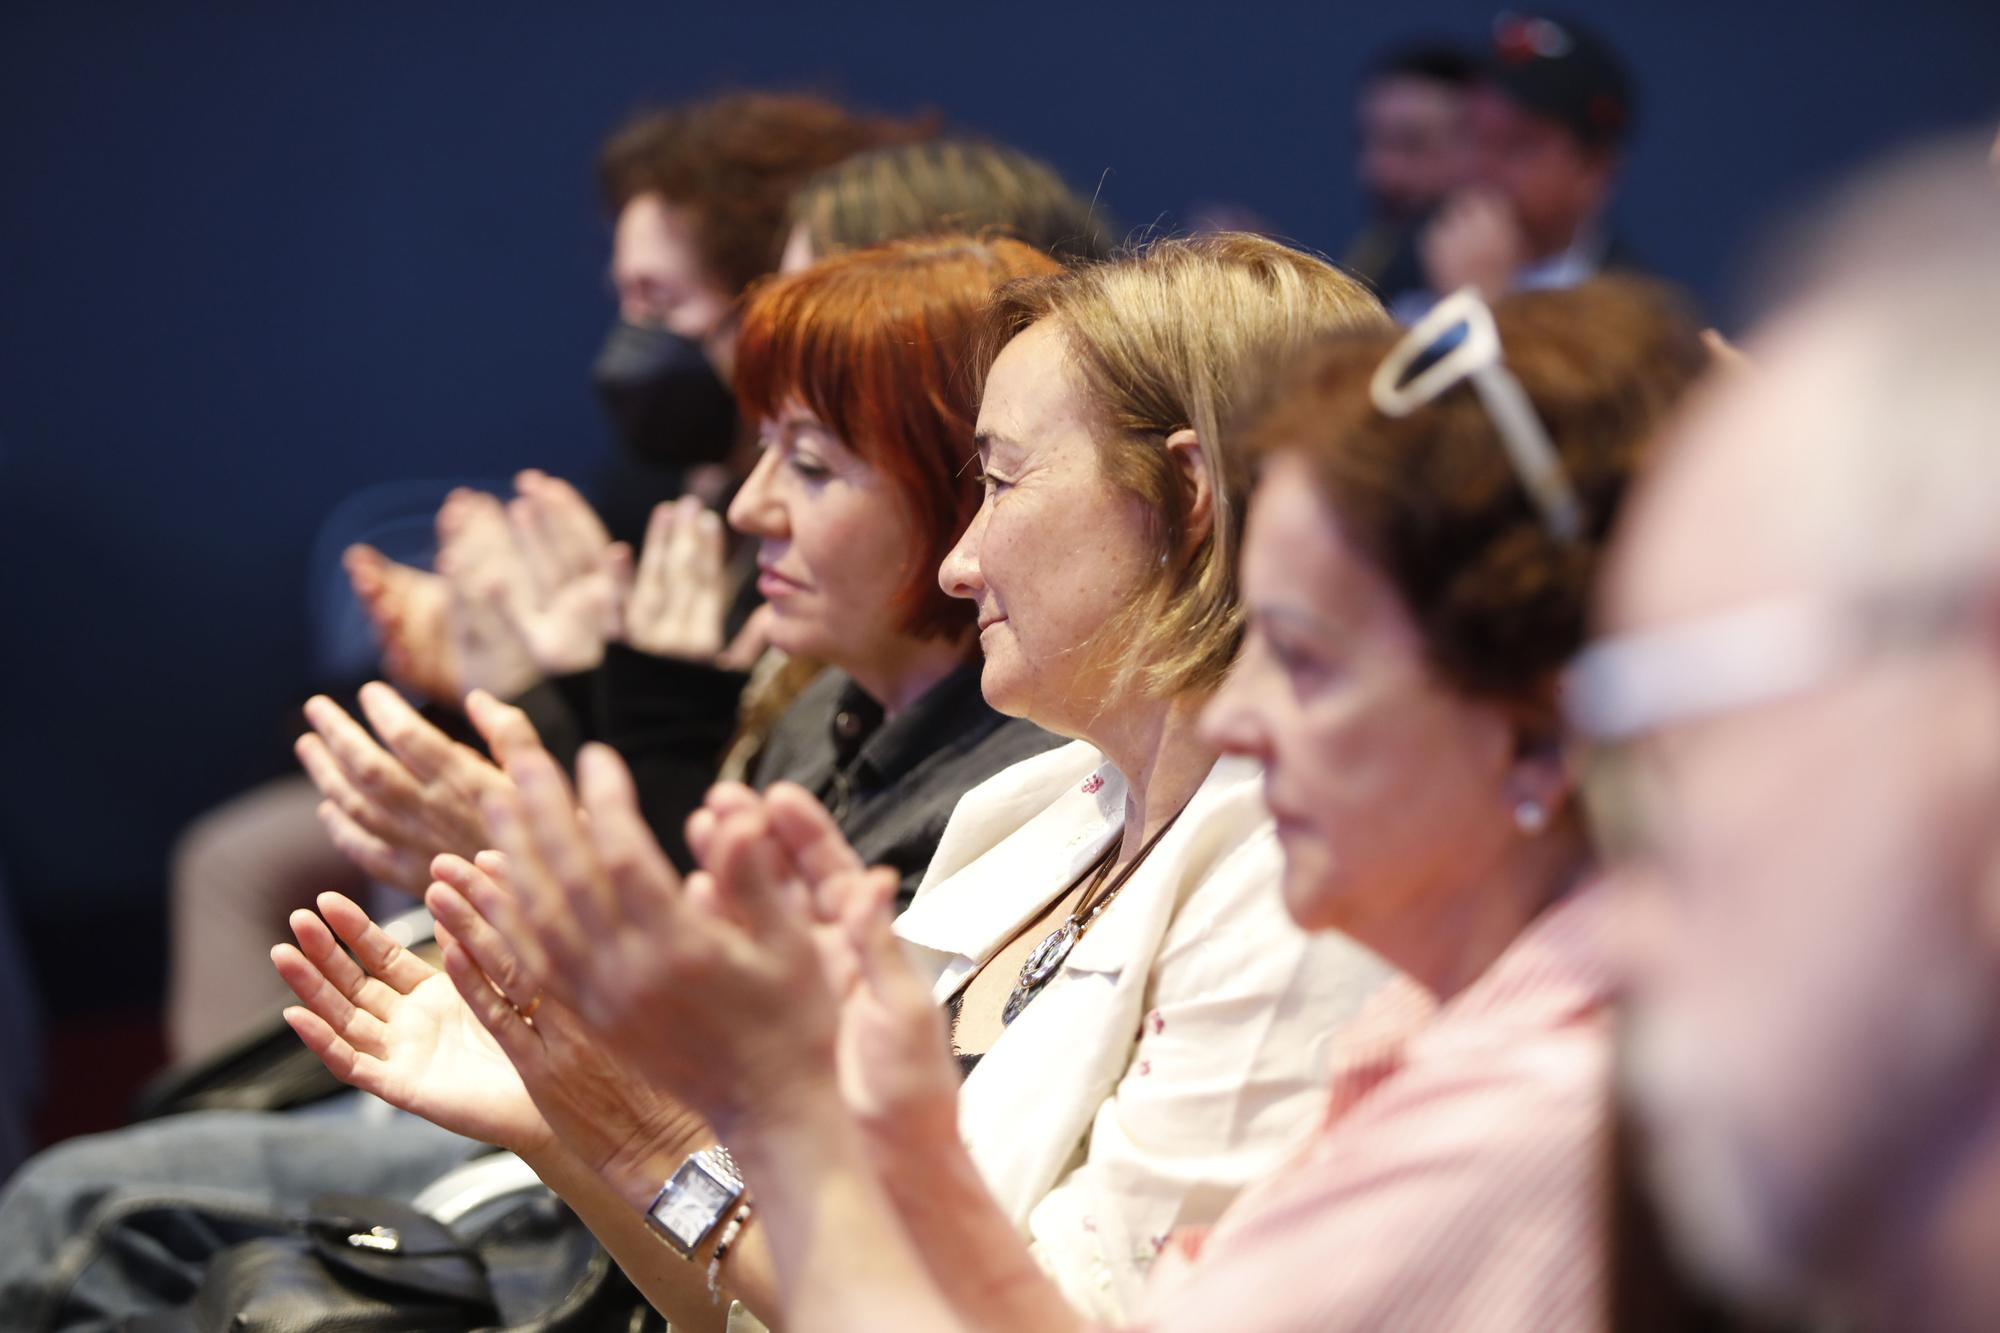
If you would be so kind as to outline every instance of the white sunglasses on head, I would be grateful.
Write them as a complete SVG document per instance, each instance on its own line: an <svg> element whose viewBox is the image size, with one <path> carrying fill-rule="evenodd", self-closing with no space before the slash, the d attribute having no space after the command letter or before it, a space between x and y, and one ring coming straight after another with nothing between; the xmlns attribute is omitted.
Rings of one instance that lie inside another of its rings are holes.
<svg viewBox="0 0 2000 1333"><path fill-rule="evenodd" d="M1407 333L1376 370L1369 389L1375 407L1389 417L1401 418L1432 402L1463 381L1470 381L1500 438L1514 472L1537 509L1547 530L1560 541L1576 541L1582 534L1582 506L1520 381L1506 367L1491 310L1469 286L1442 300Z"/></svg>

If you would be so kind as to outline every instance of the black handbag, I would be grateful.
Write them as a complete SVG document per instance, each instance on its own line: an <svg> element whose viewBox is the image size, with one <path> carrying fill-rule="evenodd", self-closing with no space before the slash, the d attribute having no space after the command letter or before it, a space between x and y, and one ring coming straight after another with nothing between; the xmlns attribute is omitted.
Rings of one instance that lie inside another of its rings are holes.
<svg viewBox="0 0 2000 1333"><path fill-rule="evenodd" d="M282 1233L247 1240L219 1253L205 1271L191 1304L127 1321L123 1333L359 1333L363 1330L483 1333L663 1333L666 1327L581 1223L551 1192L537 1188L467 1238L401 1203L363 1196L329 1195L316 1200L307 1219Z"/></svg>
<svg viewBox="0 0 2000 1333"><path fill-rule="evenodd" d="M191 1305L128 1322L129 1333L193 1333L210 1330L238 1333L366 1333L370 1330L460 1333L497 1326L499 1317L483 1261L476 1250L438 1222L400 1203L366 1196L328 1195L315 1201L308 1217L292 1232L245 1241L220 1252L208 1266Z"/></svg>

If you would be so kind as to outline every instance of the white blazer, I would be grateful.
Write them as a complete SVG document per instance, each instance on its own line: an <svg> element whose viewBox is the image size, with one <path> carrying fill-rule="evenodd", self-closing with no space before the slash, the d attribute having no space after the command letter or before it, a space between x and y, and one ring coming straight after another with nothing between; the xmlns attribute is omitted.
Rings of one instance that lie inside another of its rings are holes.
<svg viewBox="0 0 2000 1333"><path fill-rule="evenodd" d="M1172 1230L1212 1224L1243 1185L1276 1169L1315 1128L1324 1105L1326 1047L1331 1036L1390 975L1387 965L1342 936L1304 934L1287 918L1278 888L1282 861L1254 762L1224 757L1211 771L1179 819L1074 949L1057 975L994 1044L960 1090L960 1130L987 1183L1071 1300L1099 1320L1119 1321L1136 1308L1146 1271ZM1127 784L1096 748L1078 742L1015 764L970 791L957 806L912 905L895 925L942 1004L1121 833Z"/></svg>

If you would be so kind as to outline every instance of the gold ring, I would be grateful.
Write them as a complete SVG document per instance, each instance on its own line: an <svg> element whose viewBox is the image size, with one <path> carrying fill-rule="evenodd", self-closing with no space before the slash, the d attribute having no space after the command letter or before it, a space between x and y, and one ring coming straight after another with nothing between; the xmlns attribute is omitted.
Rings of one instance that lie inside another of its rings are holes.
<svg viewBox="0 0 2000 1333"><path fill-rule="evenodd" d="M516 1011L519 1017L525 1021L532 1020L542 1000L542 996L538 994L524 1007L517 1007Z"/></svg>

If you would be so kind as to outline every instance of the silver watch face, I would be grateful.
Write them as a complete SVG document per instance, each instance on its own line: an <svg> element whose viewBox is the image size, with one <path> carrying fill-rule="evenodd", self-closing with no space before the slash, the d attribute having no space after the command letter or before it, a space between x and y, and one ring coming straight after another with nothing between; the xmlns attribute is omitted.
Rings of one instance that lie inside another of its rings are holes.
<svg viewBox="0 0 2000 1333"><path fill-rule="evenodd" d="M685 1251L693 1251L715 1226L735 1200L739 1190L713 1176L697 1161L689 1160L679 1168L651 1209L651 1217Z"/></svg>

